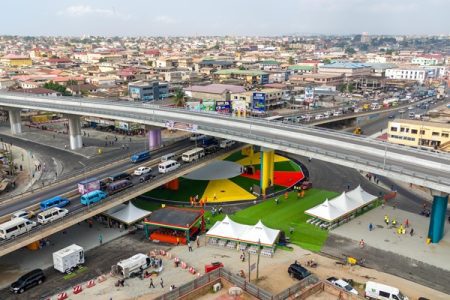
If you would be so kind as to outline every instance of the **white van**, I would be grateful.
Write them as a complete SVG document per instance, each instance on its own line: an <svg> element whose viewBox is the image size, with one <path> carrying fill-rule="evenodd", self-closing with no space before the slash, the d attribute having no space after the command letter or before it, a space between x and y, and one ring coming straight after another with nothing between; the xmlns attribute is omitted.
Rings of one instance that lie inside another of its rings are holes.
<svg viewBox="0 0 450 300"><path fill-rule="evenodd" d="M191 162L199 159L205 156L205 152L203 148L199 147L192 149L183 153L182 156L182 160L186 162Z"/></svg>
<svg viewBox="0 0 450 300"><path fill-rule="evenodd" d="M230 147L235 144L235 141L226 139L227 140L222 140L219 145L221 149L222 148L226 148Z"/></svg>
<svg viewBox="0 0 450 300"><path fill-rule="evenodd" d="M369 280L366 284L365 291L365 297L369 299L393 300L408 300L408 297L404 296L399 290L398 288L393 287L386 285L370 281Z"/></svg>
<svg viewBox="0 0 450 300"><path fill-rule="evenodd" d="M409 114L409 118L412 119L414 119L416 114L414 113L416 112L410 112Z"/></svg>
<svg viewBox="0 0 450 300"><path fill-rule="evenodd" d="M176 154L174 153L169 153L167 154L162 156L161 158L161 162L164 162L170 160L176 160L175 157L176 159Z"/></svg>
<svg viewBox="0 0 450 300"><path fill-rule="evenodd" d="M166 173L174 170L179 168L180 166L180 165L177 161L173 160L168 160L168 161L161 163L158 166L159 173Z"/></svg>
<svg viewBox="0 0 450 300"><path fill-rule="evenodd" d="M13 238L19 235L27 232L37 225L36 222L28 220L28 219L20 217L16 218L13 219L13 220L0 224L0 238L5 239Z"/></svg>
<svg viewBox="0 0 450 300"><path fill-rule="evenodd" d="M37 219L38 223L43 224L54 221L63 217L68 214L68 210L63 208L55 207L54 207L40 213L37 215Z"/></svg>
<svg viewBox="0 0 450 300"><path fill-rule="evenodd" d="M146 269L150 266L151 262L151 261L150 257L144 254L140 253L137 254L127 259L118 262L116 266L113 266L114 269L116 269L118 274L125 278L131 277L134 273L138 273Z"/></svg>

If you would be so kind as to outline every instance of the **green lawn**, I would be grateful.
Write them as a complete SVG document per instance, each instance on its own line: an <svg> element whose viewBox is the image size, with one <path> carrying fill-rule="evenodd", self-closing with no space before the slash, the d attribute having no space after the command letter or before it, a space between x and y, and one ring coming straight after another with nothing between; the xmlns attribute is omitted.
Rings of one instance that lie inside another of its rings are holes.
<svg viewBox="0 0 450 300"><path fill-rule="evenodd" d="M270 199L257 205L241 210L230 216L234 221L250 225L255 225L260 218L266 226L273 228L283 230L291 238L291 242L302 247L302 248L317 252L320 251L328 235L328 231L320 229L312 225L305 223L310 217L303 213L304 211L322 202L327 198L332 198L339 194L332 192L312 189L305 192L305 197L301 199L297 199L297 194L292 191L286 201L283 196L279 196L280 202L277 206L273 199ZM210 218L210 223L208 227L212 226L217 220L223 219L224 215L212 217L209 212L205 216ZM294 227L294 232L292 236L289 235L289 228Z"/></svg>
<svg viewBox="0 0 450 300"><path fill-rule="evenodd" d="M155 201L139 198L135 199L131 202L137 207L145 210L152 211L156 210L160 208L161 208L161 203Z"/></svg>
<svg viewBox="0 0 450 300"><path fill-rule="evenodd" d="M233 182L243 188L244 190L249 191L250 191L250 186L251 188L254 184L259 185L261 181L250 178L249 178L242 176L237 176L229 179L229 180ZM274 185L274 191L277 192L286 189L286 187L277 185Z"/></svg>
<svg viewBox="0 0 450 300"><path fill-rule="evenodd" d="M147 196L153 197L159 199L163 199L189 202L189 197L192 196L198 195L201 197L209 182L208 180L192 180L181 177L179 179L179 187L178 191L171 190L167 189L163 186L161 186L145 194Z"/></svg>

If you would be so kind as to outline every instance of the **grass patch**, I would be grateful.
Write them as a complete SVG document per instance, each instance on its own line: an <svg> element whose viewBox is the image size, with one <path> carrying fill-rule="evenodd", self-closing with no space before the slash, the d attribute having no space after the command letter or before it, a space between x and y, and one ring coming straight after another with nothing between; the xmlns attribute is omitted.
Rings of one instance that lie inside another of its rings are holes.
<svg viewBox="0 0 450 300"><path fill-rule="evenodd" d="M132 200L133 205L134 205L139 208L142 209L149 211L153 211L158 209L161 208L161 203L147 199L139 198Z"/></svg>
<svg viewBox="0 0 450 300"><path fill-rule="evenodd" d="M228 161L230 161L235 162L240 160L248 156L243 155L241 151L236 151L238 152L235 152L231 154L223 160Z"/></svg>
<svg viewBox="0 0 450 300"><path fill-rule="evenodd" d="M260 183L260 181L258 180L242 176L238 176L228 179L242 188L247 191L250 191L250 187L253 187L254 184L259 185Z"/></svg>
<svg viewBox="0 0 450 300"><path fill-rule="evenodd" d="M284 161L280 162L275 162L274 165L275 171L301 171L301 167L294 162L292 161ZM257 164L253 165L255 168L255 170L259 170L261 169L261 165L260 164Z"/></svg>
<svg viewBox="0 0 450 300"><path fill-rule="evenodd" d="M208 180L192 180L181 177L178 178L179 182L179 188L177 191L166 189L163 185L149 192L145 193L145 195L153 198L171 200L187 202L189 203L189 197L197 195L202 196L209 182Z"/></svg>
<svg viewBox="0 0 450 300"><path fill-rule="evenodd" d="M237 222L250 225L255 225L260 218L266 226L284 231L290 238L292 243L309 250L316 252L320 251L328 236L328 231L320 229L306 222L310 217L305 214L304 211L323 202L327 198L333 198L339 194L332 192L314 189L310 189L305 194L304 198L297 200L297 194L293 192L289 193L287 201L283 195L279 197L279 204L277 205L273 199L269 199L261 203L239 211L230 217ZM212 217L209 212L205 216L210 218L210 222L207 227L209 228L218 220L222 220L224 215ZM294 228L293 235L288 234L290 227Z"/></svg>
<svg viewBox="0 0 450 300"><path fill-rule="evenodd" d="M88 268L84 266L81 266L73 272L69 274L63 276L64 279L67 280L75 278L77 276L82 273L86 272L88 269Z"/></svg>

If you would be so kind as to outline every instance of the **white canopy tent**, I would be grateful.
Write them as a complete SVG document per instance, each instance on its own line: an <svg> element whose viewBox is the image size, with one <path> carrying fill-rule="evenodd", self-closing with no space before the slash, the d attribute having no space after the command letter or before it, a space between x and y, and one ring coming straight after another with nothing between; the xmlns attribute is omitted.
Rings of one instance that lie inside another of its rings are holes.
<svg viewBox="0 0 450 300"><path fill-rule="evenodd" d="M355 211L363 207L368 205L377 199L377 196L372 195L363 190L360 185L353 190L348 192L344 192L335 198L330 200L326 199L323 203L316 206L305 211L305 213L309 215L320 219L327 222L332 222L350 214Z"/></svg>
<svg viewBox="0 0 450 300"><path fill-rule="evenodd" d="M132 224L142 219L143 219L151 214L151 212L146 210L141 209L135 206L130 202L127 204L122 204L107 211L103 214L120 222L124 223L128 225Z"/></svg>
<svg viewBox="0 0 450 300"><path fill-rule="evenodd" d="M273 247L277 240L281 230L272 229L266 226L260 221L254 226L241 224L235 222L226 216L223 221L217 221L210 230L206 233L206 237L211 238L218 238L227 240L231 240L243 243L252 244L260 244L267 247Z"/></svg>

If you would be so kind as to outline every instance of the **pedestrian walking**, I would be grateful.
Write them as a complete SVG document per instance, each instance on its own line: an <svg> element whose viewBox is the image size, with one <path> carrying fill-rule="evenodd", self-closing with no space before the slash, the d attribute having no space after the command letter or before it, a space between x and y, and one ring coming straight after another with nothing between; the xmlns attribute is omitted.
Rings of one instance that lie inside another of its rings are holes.
<svg viewBox="0 0 450 300"><path fill-rule="evenodd" d="M369 231L372 231L373 229L373 224L371 223L369 223Z"/></svg>
<svg viewBox="0 0 450 300"><path fill-rule="evenodd" d="M190 242L189 240L188 243L188 250L189 252L193 252L191 243Z"/></svg>
<svg viewBox="0 0 450 300"><path fill-rule="evenodd" d="M405 228L408 228L409 226L409 221L407 218L405 221Z"/></svg>
<svg viewBox="0 0 450 300"><path fill-rule="evenodd" d="M278 201L278 197L276 197L275 200L276 205L278 205L279 199Z"/></svg>
<svg viewBox="0 0 450 300"><path fill-rule="evenodd" d="M163 278L161 278L160 281L161 288L164 288Z"/></svg>
<svg viewBox="0 0 450 300"><path fill-rule="evenodd" d="M67 144L66 145L65 143L64 148L67 149Z"/></svg>
<svg viewBox="0 0 450 300"><path fill-rule="evenodd" d="M196 239L197 248L201 247L200 246L200 240L198 235Z"/></svg>
<svg viewBox="0 0 450 300"><path fill-rule="evenodd" d="M180 243L180 239L178 236L176 239L177 243L177 245L178 247Z"/></svg>
<svg viewBox="0 0 450 300"><path fill-rule="evenodd" d="M285 192L284 196L285 198L285 200L287 200L289 195L288 192Z"/></svg>
<svg viewBox="0 0 450 300"><path fill-rule="evenodd" d="M410 231L410 235L412 238L414 231L414 230L412 227Z"/></svg>
<svg viewBox="0 0 450 300"><path fill-rule="evenodd" d="M99 234L99 244L102 245L103 239L102 234Z"/></svg>
<svg viewBox="0 0 450 300"><path fill-rule="evenodd" d="M293 229L292 225L289 229L290 235L292 235L294 231L294 227Z"/></svg>
<svg viewBox="0 0 450 300"><path fill-rule="evenodd" d="M150 276L150 281L149 288L155 288L153 281L153 280Z"/></svg>
<svg viewBox="0 0 450 300"><path fill-rule="evenodd" d="M347 185L347 190L350 190L350 184Z"/></svg>
<svg viewBox="0 0 450 300"><path fill-rule="evenodd" d="M364 248L365 247L365 243L363 239L361 239L359 243L360 248Z"/></svg>

